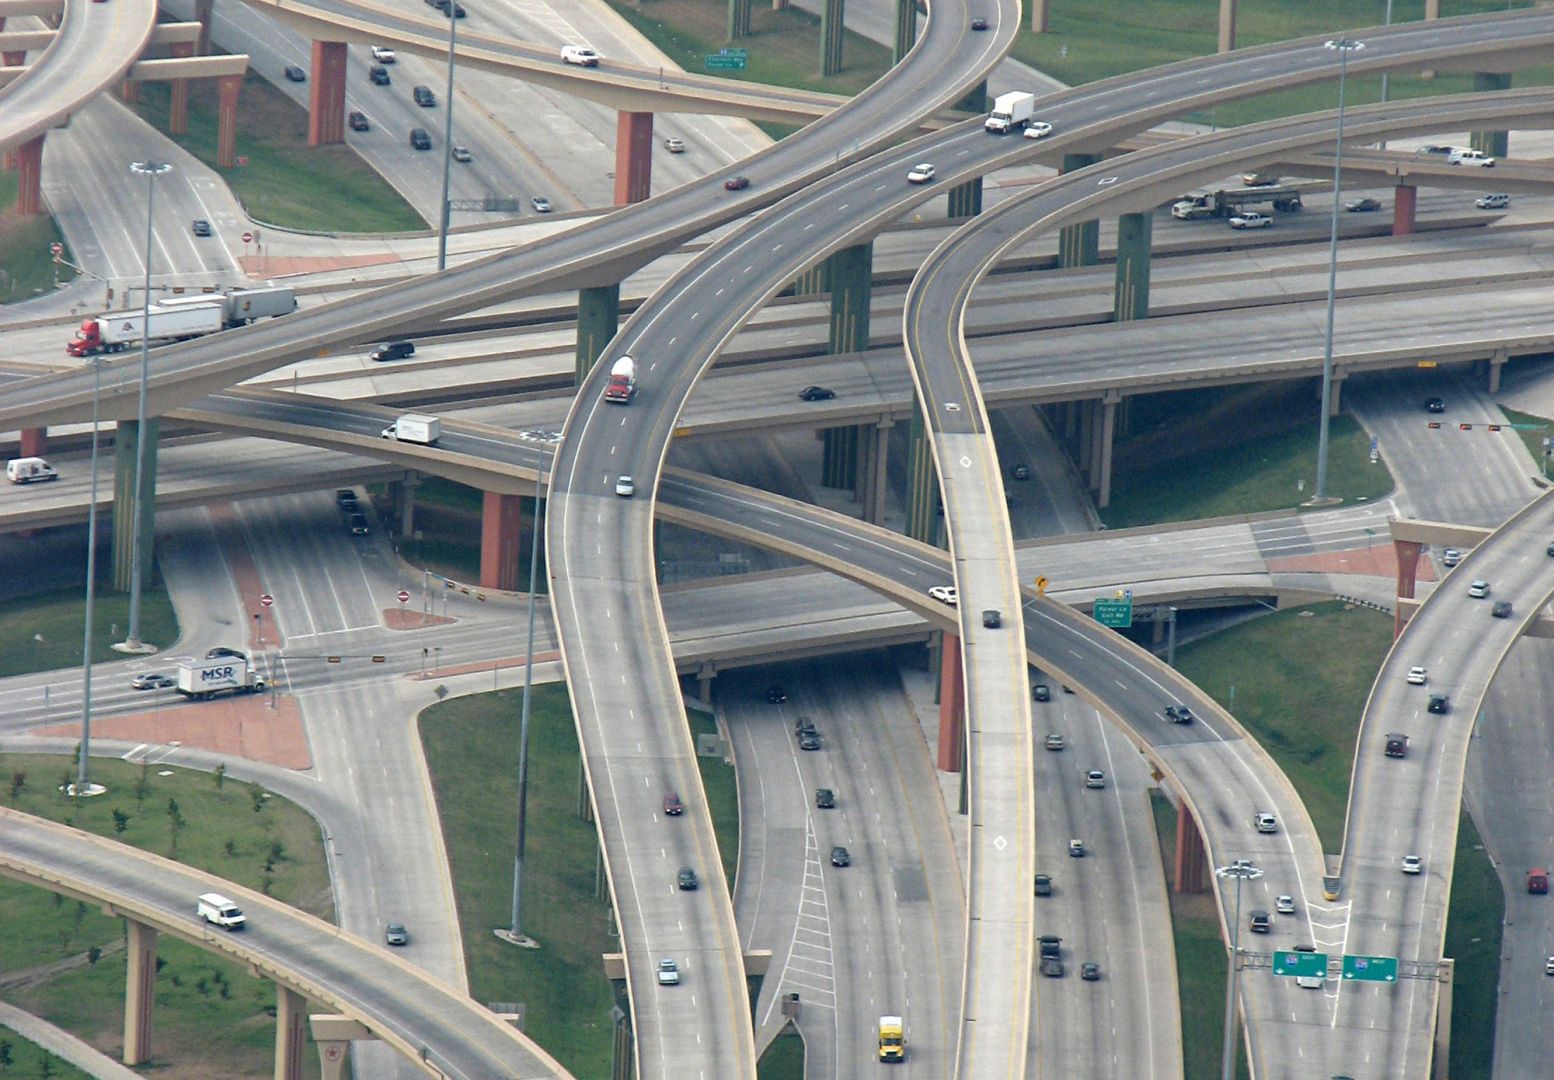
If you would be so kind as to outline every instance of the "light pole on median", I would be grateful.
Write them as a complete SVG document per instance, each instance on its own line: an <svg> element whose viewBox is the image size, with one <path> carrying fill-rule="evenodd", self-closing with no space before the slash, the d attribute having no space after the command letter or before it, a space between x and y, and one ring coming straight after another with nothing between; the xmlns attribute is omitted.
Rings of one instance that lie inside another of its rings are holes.
<svg viewBox="0 0 1554 1080"><path fill-rule="evenodd" d="M528 608L528 631L519 739L517 837L516 841L511 918L507 939L516 944L536 945L521 929L521 894L526 838L527 758L535 640L537 573L541 531L542 477L544 470L543 443L536 443L536 472L532 538L531 542Z"/></svg>
<svg viewBox="0 0 1554 1080"><path fill-rule="evenodd" d="M91 360L94 372L93 405L87 551L86 584L84 607L82 735L76 780L69 794L79 797L100 794L104 789L91 783L89 777L91 709L96 552L100 410L101 356L93 356Z"/></svg>
<svg viewBox="0 0 1554 1080"><path fill-rule="evenodd" d="M1235 1056L1234 1020L1236 1004L1239 946L1241 885L1244 880L1254 880L1263 876L1263 871L1253 866L1249 860L1240 859L1228 866L1216 868L1215 875L1220 878L1234 878L1236 882L1234 916L1231 925L1230 967L1228 976L1222 1057L1222 1080L1233 1080Z"/></svg>
<svg viewBox="0 0 1554 1080"><path fill-rule="evenodd" d="M442 271L446 266L447 233L450 221L450 194L453 129L452 115L453 111L456 30L458 19L458 0L449 0L447 14L449 25L446 89L444 155L439 224L437 270Z"/></svg>
<svg viewBox="0 0 1554 1080"><path fill-rule="evenodd" d="M146 245L144 254L145 268L140 378L138 395L136 457L132 514L130 602L126 640L123 644L124 651L133 652L149 651L143 645L139 637L143 562L142 526L145 452L147 437L147 398L149 355L154 198L156 177L172 170L171 164L151 161L137 161L130 164L130 172L147 176L148 185Z"/></svg>
<svg viewBox="0 0 1554 1080"><path fill-rule="evenodd" d="M1329 434L1329 415L1332 392L1333 370L1333 351L1339 204L1341 197L1341 173L1347 55L1365 47L1363 42L1345 38L1326 41L1325 48L1339 52L1340 74L1333 194L1330 228L1329 272L1326 313L1326 327L1322 373L1318 455L1315 491L1310 502L1315 505L1327 502L1327 465Z"/></svg>

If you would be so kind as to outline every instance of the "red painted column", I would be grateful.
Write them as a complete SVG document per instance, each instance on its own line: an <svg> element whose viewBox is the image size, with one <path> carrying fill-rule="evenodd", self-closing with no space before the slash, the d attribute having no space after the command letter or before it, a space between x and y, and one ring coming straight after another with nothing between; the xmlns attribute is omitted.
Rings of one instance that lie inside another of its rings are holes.
<svg viewBox="0 0 1554 1080"><path fill-rule="evenodd" d="M651 195L651 181L653 113L623 111L618 113L614 196L616 205L625 205L646 200Z"/></svg>
<svg viewBox="0 0 1554 1080"><path fill-rule="evenodd" d="M1394 214L1392 234L1396 236L1411 235L1415 229L1417 189L1414 185L1400 184L1395 187L1394 198Z"/></svg>
<svg viewBox="0 0 1554 1080"><path fill-rule="evenodd" d="M344 142L344 130L347 48L345 42L325 41L313 41L312 54L309 117L309 146L316 146Z"/></svg>
<svg viewBox="0 0 1554 1080"><path fill-rule="evenodd" d="M168 131L172 135L186 135L188 131L189 81L186 77L171 80ZM195 42L175 42L170 45L170 57L175 58L187 58L194 55Z"/></svg>
<svg viewBox="0 0 1554 1080"><path fill-rule="evenodd" d="M41 457L46 456L46 428L42 427L21 429L20 434L19 457Z"/></svg>
<svg viewBox="0 0 1554 1080"><path fill-rule="evenodd" d="M937 753L937 767L944 772L960 772L963 760L965 701L963 664L960 636L946 632L943 636L941 650L940 707Z"/></svg>
<svg viewBox="0 0 1554 1080"><path fill-rule="evenodd" d="M43 213L43 202L41 194L41 173L44 136L39 135L16 148L17 169L19 174L16 208L19 214L36 215Z"/></svg>
<svg viewBox="0 0 1554 1080"><path fill-rule="evenodd" d="M22 67L25 63L25 52L19 51L6 51L0 54L0 61L6 67ZM5 150L3 158L3 167L8 170L18 168L18 157L15 148L13 148ZM0 15L0 30L4 29L4 17Z"/></svg>
<svg viewBox="0 0 1554 1080"><path fill-rule="evenodd" d="M139 82L126 76L121 84L120 91L121 100L128 104L133 104L139 101Z"/></svg>
<svg viewBox="0 0 1554 1080"><path fill-rule="evenodd" d="M1175 848L1174 889L1180 894L1204 892L1206 873L1206 856L1201 833L1189 808L1185 802L1179 801Z"/></svg>
<svg viewBox="0 0 1554 1080"><path fill-rule="evenodd" d="M202 56L210 54L210 31L214 0L195 0L194 16L201 26L200 34L197 42L196 54Z"/></svg>
<svg viewBox="0 0 1554 1080"><path fill-rule="evenodd" d="M485 588L513 591L520 589L520 556L524 535L523 500L518 496L484 492L483 505L480 574L479 584Z"/></svg>
<svg viewBox="0 0 1554 1080"><path fill-rule="evenodd" d="M243 80L243 75L218 76L218 132L217 163L220 168L233 168L236 163L236 134L238 98Z"/></svg>
<svg viewBox="0 0 1554 1080"><path fill-rule="evenodd" d="M1400 598L1413 598L1416 594L1416 583L1417 567L1423 546L1419 542L1394 540L1394 551L1397 567L1396 595ZM1394 640L1400 635L1404 625L1400 605L1396 605L1394 617Z"/></svg>

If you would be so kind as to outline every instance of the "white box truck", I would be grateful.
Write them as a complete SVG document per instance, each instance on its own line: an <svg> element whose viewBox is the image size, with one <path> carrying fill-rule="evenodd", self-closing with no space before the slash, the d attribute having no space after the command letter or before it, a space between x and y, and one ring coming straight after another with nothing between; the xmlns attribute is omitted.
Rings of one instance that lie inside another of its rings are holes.
<svg viewBox="0 0 1554 1080"><path fill-rule="evenodd" d="M223 927L229 931L243 929L246 925L246 918L242 911L229 899L215 892L199 895L197 905L197 916L207 923Z"/></svg>
<svg viewBox="0 0 1554 1080"><path fill-rule="evenodd" d="M438 417L420 414L403 414L396 419L394 423L382 431L382 437L429 446L436 445L440 436L440 422Z"/></svg>
<svg viewBox="0 0 1554 1080"><path fill-rule="evenodd" d="M218 694L262 692L266 686L264 678L242 657L225 656L214 660L181 662L179 666L176 679L176 691L187 697L207 701Z"/></svg>
<svg viewBox="0 0 1554 1080"><path fill-rule="evenodd" d="M12 484L22 484L54 480L58 478L57 470L44 459L39 457L24 457L7 461L6 477Z"/></svg>
<svg viewBox="0 0 1554 1080"><path fill-rule="evenodd" d="M985 130L1000 134L1005 134L1022 125L1033 116L1036 98L1034 94L1026 92L1009 92L998 96L995 100L991 111L984 124Z"/></svg>

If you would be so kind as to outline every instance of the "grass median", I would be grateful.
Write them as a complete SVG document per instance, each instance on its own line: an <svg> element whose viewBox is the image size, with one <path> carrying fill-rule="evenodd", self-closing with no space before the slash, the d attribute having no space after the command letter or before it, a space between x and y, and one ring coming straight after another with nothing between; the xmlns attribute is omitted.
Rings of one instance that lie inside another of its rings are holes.
<svg viewBox="0 0 1554 1080"><path fill-rule="evenodd" d="M509 926L517 798L517 764L521 691L502 691L458 698L431 707L421 715L421 734L434 785L452 872L472 995L479 1001L519 1002L524 1006L525 1030L578 1077L608 1076L611 1064L614 996L602 970L601 954L621 948L602 889L595 826L580 817L580 758L569 698L563 685L535 687L530 719L529 782L522 930L542 944L537 950L519 949L496 938L491 931ZM701 759L709 797L725 863L738 848L737 834L726 831L738 815L732 799L732 769L715 760ZM657 791L643 812L657 812Z"/></svg>
<svg viewBox="0 0 1554 1080"><path fill-rule="evenodd" d="M63 244L65 239L50 215L22 215L15 210L18 186L18 173L14 170L0 170L0 305L31 299L52 290L57 268L62 281L72 281L75 272L53 265L50 244L57 242Z"/></svg>
<svg viewBox="0 0 1554 1080"><path fill-rule="evenodd" d="M319 828L311 815L257 787L190 770L140 767L118 760L92 760L91 778L109 788L107 794L76 803L59 793L61 781L76 770L68 756L0 754L0 772L8 805L216 873L325 918L332 918L332 896ZM122 1012L126 971L123 924L96 908L20 882L0 881L0 978L7 1000L80 1036L111 1056L122 1050ZM165 936L159 942L153 1068L168 1080L222 1080L270 1072L274 1047L274 986L253 978L246 968ZM305 1057L309 1077L319 1075L316 1055Z"/></svg>
<svg viewBox="0 0 1554 1080"><path fill-rule="evenodd" d="M0 1077L21 1079L54 1080L91 1080L91 1075L78 1069L7 1028L0 1027Z"/></svg>

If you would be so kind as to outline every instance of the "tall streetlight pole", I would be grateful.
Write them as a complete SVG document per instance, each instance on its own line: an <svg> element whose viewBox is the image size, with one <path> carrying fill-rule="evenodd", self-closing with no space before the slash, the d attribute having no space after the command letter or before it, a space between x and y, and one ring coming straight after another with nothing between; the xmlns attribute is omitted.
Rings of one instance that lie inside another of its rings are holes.
<svg viewBox="0 0 1554 1080"><path fill-rule="evenodd" d="M92 675L97 519L101 356L94 356L92 360L94 379L90 490L88 510L88 542L84 612L82 736L74 790L68 793L78 797L96 794L102 790L90 784L89 776Z"/></svg>
<svg viewBox="0 0 1554 1080"><path fill-rule="evenodd" d="M450 203L451 159L453 132L452 116L454 99L455 48L458 5L458 0L450 0L447 15L449 23L445 116L445 131L442 187L440 209L437 270L442 271L446 266L447 234L450 222Z"/></svg>
<svg viewBox="0 0 1554 1080"><path fill-rule="evenodd" d="M1237 860L1228 866L1216 868L1215 873L1218 878L1234 878L1236 882L1234 916L1231 926L1231 943L1222 1053L1222 1080L1233 1080L1234 1074L1235 1052L1234 1022L1237 997L1237 979L1238 973L1241 887L1243 880L1254 880L1263 876L1263 871L1252 865L1249 860Z"/></svg>
<svg viewBox="0 0 1554 1080"><path fill-rule="evenodd" d="M1336 268L1343 137L1346 70L1348 54L1365 48L1363 42L1345 38L1326 41L1325 47L1340 54L1340 76L1333 193L1330 232L1329 271L1326 314L1326 329L1322 375L1318 454L1315 490L1311 503L1318 504L1327 501L1327 467L1329 432L1329 415L1332 391L1334 322L1336 287Z"/></svg>
<svg viewBox="0 0 1554 1080"><path fill-rule="evenodd" d="M146 246L144 256L145 268L141 362L137 414L136 460L133 496L131 549L131 582L127 637L123 645L124 651L133 652L149 651L142 644L139 633L142 585L142 526L145 449L147 440L147 393L148 387L151 290L155 178L173 169L170 164L150 161L131 162L131 173L146 175L148 183Z"/></svg>
<svg viewBox="0 0 1554 1080"><path fill-rule="evenodd" d="M526 836L527 762L535 635L537 573L541 527L541 479L544 467L543 444L536 444L536 472L532 538L531 542L528 608L528 631L524 681L521 710L518 776L518 801L517 830L510 928L505 936L515 944L529 945L534 943L521 930L521 892Z"/></svg>

